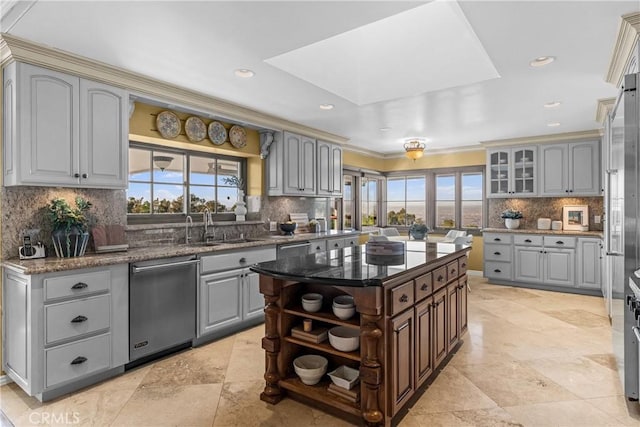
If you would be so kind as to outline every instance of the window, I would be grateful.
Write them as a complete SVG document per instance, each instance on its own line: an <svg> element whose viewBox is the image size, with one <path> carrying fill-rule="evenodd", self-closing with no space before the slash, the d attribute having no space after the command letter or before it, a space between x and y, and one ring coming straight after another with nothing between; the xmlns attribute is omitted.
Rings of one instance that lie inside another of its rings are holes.
<svg viewBox="0 0 640 427"><path fill-rule="evenodd" d="M439 228L456 228L456 175L436 175L435 180L436 184L435 199L435 225Z"/></svg>
<svg viewBox="0 0 640 427"><path fill-rule="evenodd" d="M360 199L361 203L361 222L362 227L378 226L378 213L379 209L378 194L378 178L361 177L361 195Z"/></svg>
<svg viewBox="0 0 640 427"><path fill-rule="evenodd" d="M392 177L387 179L387 200L386 204L387 216L387 225L392 226L408 226L415 222L426 222L426 176L416 176L414 177Z"/></svg>
<svg viewBox="0 0 640 427"><path fill-rule="evenodd" d="M483 221L483 184L482 173L462 173L461 194L461 224L462 228L474 228L478 229L482 227Z"/></svg>
<svg viewBox="0 0 640 427"><path fill-rule="evenodd" d="M235 183L244 184L242 179L245 168L245 160L209 154L175 150L132 144L129 150L129 184L127 192L127 212L130 217L150 217L158 218L201 212L208 208L213 214L226 214L231 215L239 198L239 192L244 190L243 184L239 189Z"/></svg>

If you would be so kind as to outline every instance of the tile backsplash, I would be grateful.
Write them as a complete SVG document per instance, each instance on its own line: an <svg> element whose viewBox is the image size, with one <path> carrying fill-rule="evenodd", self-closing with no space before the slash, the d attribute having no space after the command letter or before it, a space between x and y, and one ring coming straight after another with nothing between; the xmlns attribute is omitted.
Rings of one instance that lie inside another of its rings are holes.
<svg viewBox="0 0 640 427"><path fill-rule="evenodd" d="M488 217L487 226L491 228L505 228L504 221L501 217L501 213L505 210L510 208L521 211L523 215L519 228L524 229L537 229L537 218L549 218L562 221L563 210L563 206L572 205L585 205L589 206L589 230L596 231L602 230L602 219L604 211L603 202L603 197L563 198L550 198L495 199L488 199ZM594 218L597 215L601 217L600 223L596 224Z"/></svg>

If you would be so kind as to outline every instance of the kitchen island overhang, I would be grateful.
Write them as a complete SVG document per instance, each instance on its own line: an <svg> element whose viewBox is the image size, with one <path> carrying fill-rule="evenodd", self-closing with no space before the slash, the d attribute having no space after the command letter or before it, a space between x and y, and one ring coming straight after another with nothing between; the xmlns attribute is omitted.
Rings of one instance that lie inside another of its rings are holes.
<svg viewBox="0 0 640 427"><path fill-rule="evenodd" d="M260 399L275 405L287 394L326 409L337 409L367 425L389 425L426 381L436 375L437 369L458 346L467 326L467 254L471 249L468 245L406 241L406 250L401 260L387 258L392 265L384 265L384 257L370 258L364 245L257 264L250 268L260 274L260 292L265 296L265 336L262 340L262 347L265 351L265 387ZM348 393L335 393L335 386L325 377L316 385L305 385L294 372L293 359L304 354L318 354L328 359L329 371L344 365L359 370L359 383ZM359 330L359 348L354 351L339 351L327 342L315 342L292 334L294 328L301 328L304 319L311 320L316 327L327 329L338 326ZM338 295L353 296L356 311L354 318L341 320L332 313L330 302ZM317 312L304 311L300 302L302 294L317 293L323 295L323 308Z"/></svg>

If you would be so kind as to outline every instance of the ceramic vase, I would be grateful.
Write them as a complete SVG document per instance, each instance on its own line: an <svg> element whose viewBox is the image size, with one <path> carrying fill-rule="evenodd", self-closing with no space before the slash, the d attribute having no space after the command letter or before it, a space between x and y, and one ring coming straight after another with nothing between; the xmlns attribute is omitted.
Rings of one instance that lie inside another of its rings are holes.
<svg viewBox="0 0 640 427"><path fill-rule="evenodd" d="M236 221L245 221L246 219L246 215L247 211L246 204L244 201L244 193L243 191L239 191L238 196L238 201L235 208L234 212L236 216Z"/></svg>
<svg viewBox="0 0 640 427"><path fill-rule="evenodd" d="M506 228L511 229L515 229L519 228L520 223L520 219L505 218L505 224Z"/></svg>

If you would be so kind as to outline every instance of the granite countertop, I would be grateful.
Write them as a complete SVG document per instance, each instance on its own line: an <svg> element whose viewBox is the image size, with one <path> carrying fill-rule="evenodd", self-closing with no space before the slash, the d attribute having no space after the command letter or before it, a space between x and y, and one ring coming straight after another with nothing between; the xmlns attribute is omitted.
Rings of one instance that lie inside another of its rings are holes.
<svg viewBox="0 0 640 427"><path fill-rule="evenodd" d="M413 269L470 249L468 245L456 245L449 243L433 243L425 241L409 241L404 243L406 249L404 255L366 255L366 244L353 247L259 263L251 267L252 271L277 278L292 279L301 282L325 284L339 286L381 286L384 281Z"/></svg>
<svg viewBox="0 0 640 427"><path fill-rule="evenodd" d="M46 258L31 260L21 260L17 258L13 258L2 261L2 266L19 272L28 275L87 268L127 263L182 256L234 251L249 248L265 247L295 242L336 237L345 237L362 234L361 230L345 231L332 230L324 233L299 233L292 236L272 235L257 237L250 241L241 243L219 243L214 246L207 246L203 244L173 244L141 248L132 248L125 252L106 253L102 254L88 253L83 257L59 258L50 256Z"/></svg>
<svg viewBox="0 0 640 427"><path fill-rule="evenodd" d="M530 234L557 235L572 235L586 237L595 237L604 238L604 231L585 231L563 230L550 230L528 229L517 229L495 228L485 228L481 230L484 233L489 232L494 233L498 232L503 233Z"/></svg>

